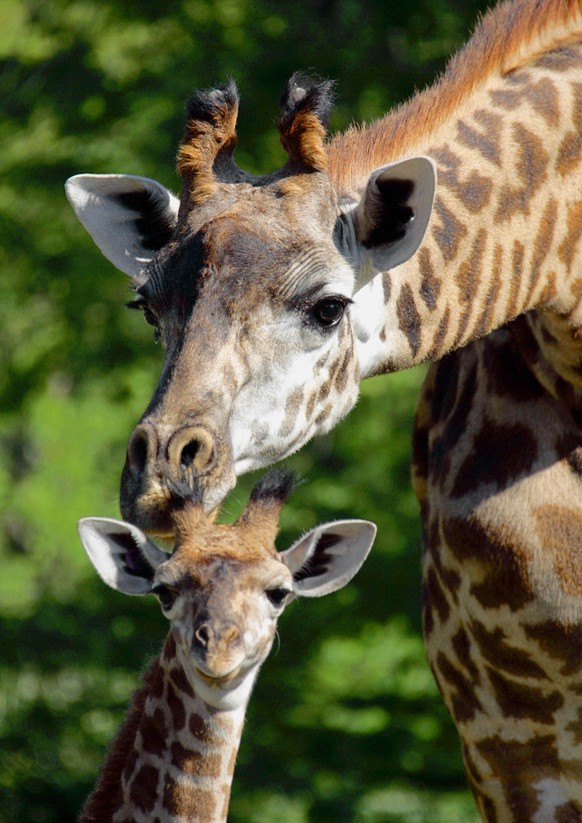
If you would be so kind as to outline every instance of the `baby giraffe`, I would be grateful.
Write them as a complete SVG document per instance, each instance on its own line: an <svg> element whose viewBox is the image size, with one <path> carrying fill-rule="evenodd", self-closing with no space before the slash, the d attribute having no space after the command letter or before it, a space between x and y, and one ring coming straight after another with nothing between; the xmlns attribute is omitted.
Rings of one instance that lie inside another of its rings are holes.
<svg viewBox="0 0 582 823"><path fill-rule="evenodd" d="M155 594L171 627L162 652L151 664L108 755L95 788L81 812L80 823L187 823L218 823L226 820L233 772L248 701L258 670L270 651L278 618L287 604L297 596L318 597L340 589L358 572L372 544L377 528L368 521L344 520L317 526L286 551L277 552L275 545L279 513L293 483L288 474L272 470L257 484L241 517L233 525L217 525L208 520L196 495L176 496L174 553L163 552L136 526L108 518L84 518L78 522L79 534L92 563L105 583L121 592L134 595Z"/></svg>

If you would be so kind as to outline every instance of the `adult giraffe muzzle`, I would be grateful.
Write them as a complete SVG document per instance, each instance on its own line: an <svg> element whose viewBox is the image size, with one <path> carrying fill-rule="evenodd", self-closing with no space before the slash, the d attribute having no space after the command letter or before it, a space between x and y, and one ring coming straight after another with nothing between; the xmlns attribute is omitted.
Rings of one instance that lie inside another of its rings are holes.
<svg viewBox="0 0 582 823"><path fill-rule="evenodd" d="M121 509L125 518L161 536L171 532L169 484L177 480L192 484L195 477L203 484L205 507L214 509L234 485L238 474L267 465L295 451L315 434L329 430L355 405L361 374L375 367L366 361L365 344L378 320L367 296L360 300L357 293L379 273L394 268L414 254L423 238L430 217L435 189L434 163L426 157L415 157L373 170L357 197L342 195L328 173L325 135L331 108L331 83L295 74L282 95L279 131L288 159L280 170L260 178L239 169L233 161L238 98L234 83L209 91L195 93L190 103L186 130L177 156L183 191L179 200L154 180L124 175L78 175L67 181L67 195L78 217L108 259L131 277L136 296L131 305L142 310L165 346L165 360L159 384L144 415L131 436L121 483Z"/></svg>

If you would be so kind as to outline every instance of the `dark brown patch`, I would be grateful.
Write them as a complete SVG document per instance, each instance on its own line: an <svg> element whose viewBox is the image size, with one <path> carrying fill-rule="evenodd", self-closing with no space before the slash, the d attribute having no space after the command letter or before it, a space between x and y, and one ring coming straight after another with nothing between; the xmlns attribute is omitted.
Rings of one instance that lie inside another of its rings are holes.
<svg viewBox="0 0 582 823"><path fill-rule="evenodd" d="M478 647L480 655L495 668L513 677L546 678L546 672L532 659L530 654L512 645L511 642L499 626L490 631L485 625L478 621L471 621L470 630Z"/></svg>
<svg viewBox="0 0 582 823"><path fill-rule="evenodd" d="M440 686L444 696L448 699L450 704L449 708L456 722L461 724L472 720L477 714L482 712L483 708L475 693L472 682L441 652L437 656L436 666L440 676Z"/></svg>
<svg viewBox="0 0 582 823"><path fill-rule="evenodd" d="M544 548L544 552L553 557L554 569L559 578L563 590L566 594L576 597L582 596L582 515L579 510L570 507L554 505L547 505L532 509L539 537Z"/></svg>
<svg viewBox="0 0 582 823"><path fill-rule="evenodd" d="M145 717L140 727L143 749L147 752L157 755L161 757L165 750L168 731L167 731L164 714L161 708L157 708L148 722Z"/></svg>
<svg viewBox="0 0 582 823"><path fill-rule="evenodd" d="M426 247L421 247L418 253L418 261L421 277L421 283L419 292L422 299L429 310L433 311L437 308L438 300L441 290L441 280L437 275L431 261L430 252Z"/></svg>
<svg viewBox="0 0 582 823"><path fill-rule="evenodd" d="M482 133L462 120L457 122L457 138L460 144L479 153L483 158L497 166L501 165L501 155L499 142L500 138L502 120L500 116L484 110L479 110L473 114L475 120L484 127Z"/></svg>
<svg viewBox="0 0 582 823"><path fill-rule="evenodd" d="M569 723L563 728L572 735L572 743L575 747L579 747L582 743L582 707L577 708L577 719Z"/></svg>
<svg viewBox="0 0 582 823"><path fill-rule="evenodd" d="M347 385L350 371L349 367L351 363L352 355L352 351L349 347L343 357L335 369L329 369L333 376L335 390L340 394L344 391Z"/></svg>
<svg viewBox="0 0 582 823"><path fill-rule="evenodd" d="M477 233L473 240L469 255L460 265L455 275L455 281L459 291L459 303L464 306L454 344L456 348L465 337L469 320L473 314L475 301L481 279L487 238L487 231L483 227Z"/></svg>
<svg viewBox="0 0 582 823"><path fill-rule="evenodd" d="M484 579L480 582L471 584L471 594L486 608L498 608L505 605L513 612L519 611L533 599L528 567L528 559L520 542L511 533L486 527L473 517L465 518L458 517L444 520L442 526L444 539L449 549L461 565L469 561L480 563L484 573Z"/></svg>
<svg viewBox="0 0 582 823"><path fill-rule="evenodd" d="M539 82L526 84L518 90L494 90L489 93L494 104L505 110L513 112L525 101L529 102L537 114L544 118L548 126L556 128L559 124L559 115L558 96L556 86L550 78L542 78Z"/></svg>
<svg viewBox="0 0 582 823"><path fill-rule="evenodd" d="M530 720L538 724L553 725L555 721L554 713L564 705L564 698L556 689L552 690L538 688L506 678L500 672L487 667L488 675L495 694L496 699L503 716Z"/></svg>
<svg viewBox="0 0 582 823"><path fill-rule="evenodd" d="M186 714L183 702L181 698L176 691L171 682L167 682L167 692L166 701L172 716L174 730L179 731L185 727L186 721Z"/></svg>
<svg viewBox="0 0 582 823"><path fill-rule="evenodd" d="M517 145L516 150L516 166L517 178L522 182L521 186L506 186L501 188L494 222L498 224L508 221L517 212L529 214L531 199L547 179L547 168L549 161L549 155L543 145L543 140L527 129L520 123L513 123L513 137Z"/></svg>
<svg viewBox="0 0 582 823"><path fill-rule="evenodd" d="M529 739L522 743L505 739L495 736L477 742L476 746L480 754L489 764L491 770L495 775L506 776L502 783L503 791L509 808L512 812L511 823L522 823L533 820L535 813L539 808L536 789L530 788L544 778L559 779L559 765L555 737L551 735L542 736L538 734L534 740Z"/></svg>
<svg viewBox="0 0 582 823"><path fill-rule="evenodd" d="M442 348L450 326L450 319L451 313L448 305L439 323L436 331L429 351L427 354L427 359L433 359L442 354Z"/></svg>
<svg viewBox="0 0 582 823"><path fill-rule="evenodd" d="M460 627L452 639L453 648L457 656L459 662L467 671L473 683L479 686L480 680L480 674L478 669L474 662L475 650L472 645L471 638L464 627Z"/></svg>
<svg viewBox="0 0 582 823"><path fill-rule="evenodd" d="M573 802L569 802L559 806L554 810L555 823L578 823L582 818L582 808Z"/></svg>
<svg viewBox="0 0 582 823"><path fill-rule="evenodd" d="M424 588L424 596L427 607L431 612L437 611L441 623L445 623L449 618L451 610L444 591L433 568L431 568L425 573Z"/></svg>
<svg viewBox="0 0 582 823"><path fill-rule="evenodd" d="M447 208L442 199L437 195L435 202L434 208L441 221L441 225L434 223L432 229L432 235L440 250L446 263L450 262L456 258L460 243L467 233L465 225Z"/></svg>
<svg viewBox="0 0 582 823"><path fill-rule="evenodd" d="M535 378L521 356L521 347L516 346L515 341L510 337L506 344L501 346L490 344L484 346L484 364L487 377L487 388L490 393L505 398L514 403L523 403L540 399L545 395L545 391ZM512 324L512 331L516 331L515 324Z"/></svg>
<svg viewBox="0 0 582 823"><path fill-rule="evenodd" d="M491 283L485 297L484 303L485 307L482 312L476 323L472 333L472 338L477 339L488 333L493 327L493 318L497 301L501 286L501 278L503 254L503 246L498 242L495 247L492 270Z"/></svg>
<svg viewBox="0 0 582 823"><path fill-rule="evenodd" d="M405 283L402 287L397 302L397 314L400 328L407 338L413 355L415 357L421 345L421 337L420 333L421 325L421 318L415 303L413 292L409 284Z"/></svg>
<svg viewBox="0 0 582 823"><path fill-rule="evenodd" d="M536 439L525 425L517 424L502 426L491 420L485 420L481 431L475 439L473 450L463 462L460 468L451 493L453 497L460 497L486 484L491 484L498 488L521 477L527 476L531 471L538 454L538 447ZM501 478L499 469L502 464L503 472Z"/></svg>
<svg viewBox="0 0 582 823"><path fill-rule="evenodd" d="M556 225L557 217L557 200L550 198L545 208L533 245L533 254L528 286L524 306L528 309L532 300L535 289L541 279L545 279L542 270L542 266L552 247L552 241Z"/></svg>
<svg viewBox="0 0 582 823"><path fill-rule="evenodd" d="M144 763L140 768L136 775L130 783L129 788L130 799L133 805L145 813L151 812L155 806L158 794L158 786L159 774L158 769Z"/></svg>
<svg viewBox="0 0 582 823"><path fill-rule="evenodd" d="M182 668L179 667L174 669L171 674L171 679L176 689L189 699L193 699L195 695L194 691Z"/></svg>
<svg viewBox="0 0 582 823"><path fill-rule="evenodd" d="M572 83L573 99L573 121L574 129L566 133L559 148L557 161L556 165L558 172L564 176L568 174L580 163L582 155L582 83Z"/></svg>

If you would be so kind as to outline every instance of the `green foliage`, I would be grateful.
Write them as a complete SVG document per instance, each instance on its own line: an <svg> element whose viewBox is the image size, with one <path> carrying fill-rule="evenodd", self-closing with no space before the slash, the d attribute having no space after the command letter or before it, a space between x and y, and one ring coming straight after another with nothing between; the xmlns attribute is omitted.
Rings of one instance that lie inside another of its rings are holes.
<svg viewBox="0 0 582 823"><path fill-rule="evenodd" d="M272 0L111 0L4 0L0 5L0 91L4 105L0 133L0 502L0 612L3 654L0 663L0 819L9 823L72 821L92 784L108 740L116 728L146 658L157 650L166 629L155 604L109 592L93 575L74 531L77 518L86 514L117 515L117 483L129 433L151 397L161 357L140 317L126 315L127 284L93 248L63 197L63 180L77 171L122 171L152 176L175 188L174 154L183 126L184 104L194 86L208 86L234 75L242 94L237 162L253 171L272 170L283 158L273 123L283 82L296 68L338 78L338 104L332 127L374 117L430 80L452 49L465 39L482 0L420 0L411 7L389 0L291 0L283 5ZM281 548L314 523L343 516L364 516L379 523L379 537L371 558L351 587L320 603L297 603L281 621L281 649L266 663L253 698L235 780L231 819L237 823L470 821L475 818L461 769L456 734L439 699L423 655L420 627L420 530L409 478L411 414L422 374L418 371L369 381L351 418L289 461L305 478L284 514ZM254 478L244 478L226 506L227 517L237 515Z"/></svg>

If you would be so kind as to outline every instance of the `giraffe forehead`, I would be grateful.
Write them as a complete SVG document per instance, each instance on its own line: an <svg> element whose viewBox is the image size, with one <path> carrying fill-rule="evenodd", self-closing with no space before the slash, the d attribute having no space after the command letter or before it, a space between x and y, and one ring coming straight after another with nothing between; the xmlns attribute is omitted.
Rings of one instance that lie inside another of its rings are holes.
<svg viewBox="0 0 582 823"><path fill-rule="evenodd" d="M280 577L282 581L290 574L274 548L270 549L249 545L240 546L240 542L229 544L223 540L219 549L207 545L205 548L187 543L180 546L170 558L159 567L156 576L157 581L184 591L202 591L207 593L230 592L234 589L246 589L261 588L271 580Z"/></svg>

